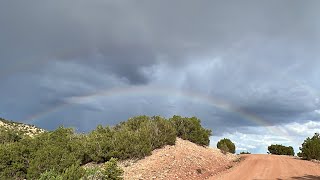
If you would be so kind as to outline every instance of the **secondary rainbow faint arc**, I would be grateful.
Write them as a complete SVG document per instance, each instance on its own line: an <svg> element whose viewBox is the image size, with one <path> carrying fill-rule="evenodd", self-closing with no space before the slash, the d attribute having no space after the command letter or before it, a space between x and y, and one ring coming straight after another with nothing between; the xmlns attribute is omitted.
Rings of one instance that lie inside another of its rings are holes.
<svg viewBox="0 0 320 180"><path fill-rule="evenodd" d="M31 116L32 117L27 118L27 122L33 122L48 114L59 111L63 108L73 104L80 104L86 101L99 96L104 97L130 96L138 95L149 96L162 96L169 97L171 96L184 98L188 100L195 101L222 109L222 110L238 114L241 117L263 127L267 128L270 132L282 135L286 133L279 129L268 124L266 120L253 114L251 114L233 106L229 103L220 99L210 96L190 91L181 91L176 89L164 88L156 86L157 87L147 86L148 87L142 86L136 86L134 87L114 88L105 90L82 96L75 96L70 98L63 104L54 107L42 112L36 114ZM287 134L284 136L288 136Z"/></svg>

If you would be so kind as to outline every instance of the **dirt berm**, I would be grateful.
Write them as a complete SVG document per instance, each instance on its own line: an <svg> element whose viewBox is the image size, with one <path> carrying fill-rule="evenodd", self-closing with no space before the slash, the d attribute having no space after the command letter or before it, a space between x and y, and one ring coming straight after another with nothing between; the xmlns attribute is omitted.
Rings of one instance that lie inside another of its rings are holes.
<svg viewBox="0 0 320 180"><path fill-rule="evenodd" d="M151 156L149 156L135 162L131 160L132 161L126 161L121 163L121 165L124 170L124 179L142 179L188 179L192 180L203 179L207 179L218 173L220 173L230 168L237 162L239 157L236 155L230 154L226 154L221 153L218 149L207 147L202 147L188 141L177 138L176 145L172 146L165 146L164 148L158 149L153 151Z"/></svg>

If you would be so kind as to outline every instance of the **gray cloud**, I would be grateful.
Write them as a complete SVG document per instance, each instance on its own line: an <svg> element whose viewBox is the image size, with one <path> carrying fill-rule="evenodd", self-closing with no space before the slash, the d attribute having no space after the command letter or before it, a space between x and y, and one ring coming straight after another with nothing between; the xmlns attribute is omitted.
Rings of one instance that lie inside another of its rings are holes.
<svg viewBox="0 0 320 180"><path fill-rule="evenodd" d="M1 116L11 119L33 123L51 129L61 124L74 126L81 130L90 130L98 124L114 124L131 116L141 114L170 116L176 114L201 117L205 125L213 129L216 134L234 131L230 128L245 128L259 125L242 114L249 114L272 126L295 122L319 121L320 97L319 93L320 83L319 39L320 31L318 1L258 1L230 1L226 2L210 1L136 1L93 1L68 1L56 1L52 2L38 1L6 1L0 2L0 80ZM115 90L115 95L105 95L87 96ZM135 88L139 88L146 94L129 91ZM155 93L149 89L160 87ZM81 99L74 102L69 99Z"/></svg>
<svg viewBox="0 0 320 180"><path fill-rule="evenodd" d="M139 69L144 66L148 66L158 63L160 57L165 57L159 61L167 61L174 64L178 62L185 64L186 60L195 56L210 57L214 55L229 54L233 47L240 43L243 50L247 50L263 43L264 39L260 40L256 43L242 44L247 43L246 39L253 40L259 38L284 41L285 45L295 43L311 50L318 41L319 26L316 20L315 2L302 3L297 1L269 2L264 3L251 1L247 3L211 2L196 3L191 1L175 2L168 1L154 2L142 1L138 3L126 2L81 1L77 4L67 1L59 1L51 2L35 1L33 2L3 2L1 11L3 15L1 19L1 39L4 39L3 50L4 57L21 61L29 57L34 61L43 61L47 59L73 60L110 71L127 78L133 83L146 83L146 78L141 75Z"/></svg>

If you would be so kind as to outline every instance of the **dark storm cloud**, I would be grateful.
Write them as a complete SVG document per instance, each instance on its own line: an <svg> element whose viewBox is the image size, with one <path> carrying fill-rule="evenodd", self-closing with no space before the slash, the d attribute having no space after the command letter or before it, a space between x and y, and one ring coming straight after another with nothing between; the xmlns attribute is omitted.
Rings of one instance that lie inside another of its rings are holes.
<svg viewBox="0 0 320 180"><path fill-rule="evenodd" d="M22 2L16 2L8 1L1 4L1 37L4 41L1 54L8 55L3 57L14 61L31 58L35 61L43 61L47 59L74 60L111 71L122 77L129 79L133 83L146 83L147 78L140 73L139 69L144 66L149 66L160 61L178 62L183 63L190 57L196 56L210 56L214 53L220 54L233 47L233 45L249 38L261 37L287 39L293 43L299 43L308 44L311 49L313 43L317 42L316 36L319 29L316 23L315 4L311 2L305 3L296 1L264 2L249 1L240 3L231 2L218 2L208 1L203 3L188 1L179 2L165 1L152 2L148 1L141 1L136 3L120 1L115 2L109 1L81 1L75 4L70 1L64 1L46 2L42 1ZM250 49L250 45L243 47Z"/></svg>
<svg viewBox="0 0 320 180"><path fill-rule="evenodd" d="M233 111L239 111L257 116L271 124L278 124L312 119L319 122L319 116L315 115L315 110L320 109L319 94L320 82L319 40L320 25L318 21L319 15L319 1L222 1L105 1L93 0L73 2L69 1L1 1L0 6L0 78L2 87L0 91L0 110L5 117L20 120L25 120L32 116L41 118L41 125L48 127L57 126L62 123L69 124L85 129L92 128L106 117L111 124L132 116L141 114L169 116L175 114L190 116L195 115L200 117L206 125L219 129L221 134L228 126L237 127L252 126L256 125ZM121 87L129 88L135 86L160 86L221 99L231 105L232 109L226 110L192 101L187 98L177 98L170 94L166 97L141 97L134 94L116 99L93 97L87 102L69 102L68 98L82 96ZM66 108L52 113L42 113L66 104Z"/></svg>

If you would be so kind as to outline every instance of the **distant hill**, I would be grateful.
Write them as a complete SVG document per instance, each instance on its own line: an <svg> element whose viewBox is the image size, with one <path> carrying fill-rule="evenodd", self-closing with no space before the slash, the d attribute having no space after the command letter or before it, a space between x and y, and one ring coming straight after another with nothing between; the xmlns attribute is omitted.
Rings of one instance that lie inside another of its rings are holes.
<svg viewBox="0 0 320 180"><path fill-rule="evenodd" d="M23 134L28 136L32 136L45 132L45 130L37 127L36 126L12 121L1 118L0 119L0 128L2 128L16 131Z"/></svg>

